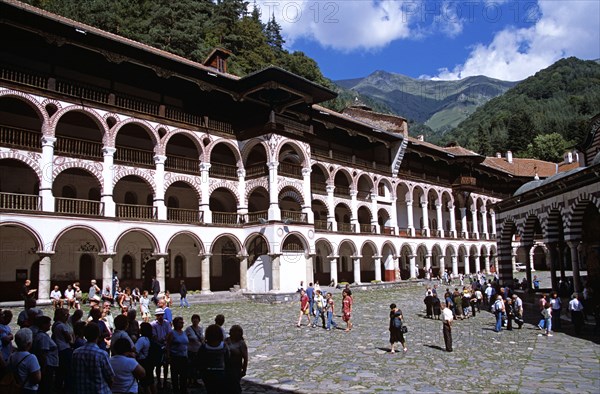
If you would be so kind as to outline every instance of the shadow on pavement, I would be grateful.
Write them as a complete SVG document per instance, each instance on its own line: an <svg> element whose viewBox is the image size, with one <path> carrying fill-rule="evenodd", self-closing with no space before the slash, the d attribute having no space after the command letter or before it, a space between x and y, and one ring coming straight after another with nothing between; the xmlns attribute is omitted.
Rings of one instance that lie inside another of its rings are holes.
<svg viewBox="0 0 600 394"><path fill-rule="evenodd" d="M445 351L445 349L441 347L436 345L431 345L426 344L422 345L436 350Z"/></svg>

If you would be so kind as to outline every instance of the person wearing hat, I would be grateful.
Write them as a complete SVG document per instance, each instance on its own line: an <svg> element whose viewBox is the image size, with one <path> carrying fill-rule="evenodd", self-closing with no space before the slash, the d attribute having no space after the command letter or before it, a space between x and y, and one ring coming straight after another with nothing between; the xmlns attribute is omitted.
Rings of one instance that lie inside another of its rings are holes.
<svg viewBox="0 0 600 394"><path fill-rule="evenodd" d="M160 348L164 350L166 346L166 341L167 337L171 332L172 330L170 322L167 322L164 317L165 313L164 309L160 308L156 308L155 312L155 316L156 320L151 323L152 329L153 339L162 347ZM168 360L163 356L163 362L157 365L156 366L157 385L159 389L165 387L166 378L168 374ZM160 378L161 367L164 368L164 375L162 382Z"/></svg>
<svg viewBox="0 0 600 394"><path fill-rule="evenodd" d="M88 293L88 297L90 300L95 296L100 293L101 289L97 285L97 283L95 279L92 279L91 281L91 285Z"/></svg>

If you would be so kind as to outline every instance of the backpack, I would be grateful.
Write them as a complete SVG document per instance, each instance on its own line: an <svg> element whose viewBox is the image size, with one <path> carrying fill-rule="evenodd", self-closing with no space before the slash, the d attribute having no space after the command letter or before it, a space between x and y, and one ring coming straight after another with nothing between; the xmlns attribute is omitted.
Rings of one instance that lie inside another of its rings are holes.
<svg viewBox="0 0 600 394"><path fill-rule="evenodd" d="M0 391L4 394L20 394L22 391L23 382L20 382L20 379L18 375L18 369L22 362L32 354L28 354L28 355L22 358L16 366L7 366L3 375L0 380Z"/></svg>

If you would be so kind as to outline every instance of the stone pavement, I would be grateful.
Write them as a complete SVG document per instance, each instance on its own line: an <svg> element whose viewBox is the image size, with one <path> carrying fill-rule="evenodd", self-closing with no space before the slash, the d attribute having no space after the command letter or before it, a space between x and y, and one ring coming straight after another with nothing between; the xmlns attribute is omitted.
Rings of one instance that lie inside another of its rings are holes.
<svg viewBox="0 0 600 394"><path fill-rule="evenodd" d="M354 292L354 329L348 333L341 330L326 331L321 328L296 327L299 303L277 304L273 305L245 302L211 305L194 305L189 309L173 308L174 316L183 315L188 326L192 313L199 313L204 327L210 324L218 312L226 316L225 327L240 323L244 329L250 357L248 373L242 384L245 393L278 393L287 392L310 393L428 393L487 392L550 393L557 392L600 393L600 348L598 334L592 334L593 326L588 324L584 338L573 337L569 321L564 323L565 333L557 333L552 337L538 336L540 332L533 323L538 320L537 311L526 311L526 323L521 330L493 332L494 316L486 311L473 318L455 322L453 329L454 353L445 353L440 320L424 319L424 287L419 284L407 287ZM406 336L409 352L389 354L388 312L392 301L402 309L409 332ZM341 306L341 293L334 294L337 315ZM204 393L204 389L193 389L189 393ZM338 324L342 324L341 317L336 317Z"/></svg>

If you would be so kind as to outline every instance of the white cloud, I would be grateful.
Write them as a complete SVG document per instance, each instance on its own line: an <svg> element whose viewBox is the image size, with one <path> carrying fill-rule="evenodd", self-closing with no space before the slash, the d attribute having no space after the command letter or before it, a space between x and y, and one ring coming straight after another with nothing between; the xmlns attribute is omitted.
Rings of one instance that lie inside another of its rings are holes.
<svg viewBox="0 0 600 394"><path fill-rule="evenodd" d="M600 59L600 2L583 0L559 1L547 1L539 0L535 16L537 20L534 25L528 28L507 27L495 34L492 42L486 45L481 43L474 46L466 62L451 69L442 69L434 79L453 80L475 75L484 75L505 80L521 80L550 65L560 58L567 56L575 56L586 59Z"/></svg>

